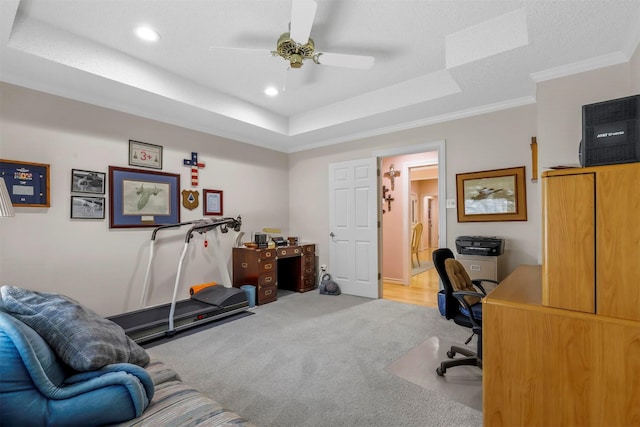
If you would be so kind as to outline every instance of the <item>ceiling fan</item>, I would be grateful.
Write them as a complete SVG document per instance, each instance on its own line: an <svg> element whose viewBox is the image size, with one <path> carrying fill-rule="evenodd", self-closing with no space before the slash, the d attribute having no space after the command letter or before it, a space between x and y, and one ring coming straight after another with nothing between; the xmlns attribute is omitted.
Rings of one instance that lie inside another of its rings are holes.
<svg viewBox="0 0 640 427"><path fill-rule="evenodd" d="M359 69L369 69L374 65L375 57L367 56L321 52L316 52L314 42L310 35L317 7L317 3L313 0L292 0L290 31L281 34L277 41L275 50L267 51L271 56L279 56L289 62L290 67L296 69L302 67L304 61L310 59L316 64L323 65ZM240 48L230 48L232 49L245 50ZM245 49L255 51L257 49Z"/></svg>

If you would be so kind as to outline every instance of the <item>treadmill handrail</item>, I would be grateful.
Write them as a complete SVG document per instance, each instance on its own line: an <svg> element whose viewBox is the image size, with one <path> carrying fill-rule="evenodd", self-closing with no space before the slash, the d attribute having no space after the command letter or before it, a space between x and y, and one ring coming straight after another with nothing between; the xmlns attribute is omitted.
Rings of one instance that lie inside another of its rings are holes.
<svg viewBox="0 0 640 427"><path fill-rule="evenodd" d="M217 221L207 218L200 219L172 224L167 224L158 226L153 230L150 245L150 254L144 281L140 302L140 308L145 308L147 301L147 294L150 281L152 263L155 255L154 246L157 234L161 230L163 230L183 227L181 226L196 224L186 233L185 242L188 243L194 231L209 229L213 228L216 226L230 223L234 223L234 227L238 232L241 225L241 218L239 215L236 219L230 218L223 218Z"/></svg>
<svg viewBox="0 0 640 427"><path fill-rule="evenodd" d="M204 233L215 228L223 225L232 224L234 229L239 232L241 224L241 218L239 215L237 218L233 218L229 217L220 219L216 221L198 224L194 225L186 234L185 239L185 243L189 243L192 237L194 232Z"/></svg>

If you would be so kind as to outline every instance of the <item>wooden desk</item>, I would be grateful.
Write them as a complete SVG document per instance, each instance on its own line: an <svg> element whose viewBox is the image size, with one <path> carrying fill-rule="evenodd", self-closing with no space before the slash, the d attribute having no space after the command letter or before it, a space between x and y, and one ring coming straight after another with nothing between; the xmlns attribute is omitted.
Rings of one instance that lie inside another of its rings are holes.
<svg viewBox="0 0 640 427"><path fill-rule="evenodd" d="M640 425L640 322L550 307L542 305L542 272L540 266L520 266L484 299L483 314L483 414L485 426L623 426Z"/></svg>
<svg viewBox="0 0 640 427"><path fill-rule="evenodd" d="M315 244L303 244L294 246L287 246L269 249L233 248L233 286L238 287L247 284L256 286L256 305L264 304L277 300L277 288L292 290L299 292L306 292L315 289L315 274L316 270L315 249Z"/></svg>

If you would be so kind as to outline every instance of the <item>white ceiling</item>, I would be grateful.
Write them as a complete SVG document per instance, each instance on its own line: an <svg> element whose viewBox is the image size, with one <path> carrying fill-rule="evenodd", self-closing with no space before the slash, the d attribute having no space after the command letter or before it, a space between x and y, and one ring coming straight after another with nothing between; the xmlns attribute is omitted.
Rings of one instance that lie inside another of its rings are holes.
<svg viewBox="0 0 640 427"><path fill-rule="evenodd" d="M0 0L1 27L0 80L7 82L285 152L294 152L382 133L535 102L535 82L628 61L640 39L640 0L529 0L511 1L461 0L319 0L311 33L317 51L375 56L375 65L369 71L318 65L307 59L301 69L288 69L286 60L257 51L238 51L221 47L273 50L280 34L289 30L291 0ZM137 39L132 30L141 23L150 25L162 36L155 45ZM269 83L286 89L273 99L262 92Z"/></svg>

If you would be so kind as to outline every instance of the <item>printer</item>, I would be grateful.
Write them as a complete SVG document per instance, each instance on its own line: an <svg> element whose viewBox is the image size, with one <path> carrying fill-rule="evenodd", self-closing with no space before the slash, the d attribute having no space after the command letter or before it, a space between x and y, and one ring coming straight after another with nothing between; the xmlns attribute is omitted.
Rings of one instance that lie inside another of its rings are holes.
<svg viewBox="0 0 640 427"><path fill-rule="evenodd" d="M474 236L459 236L455 240L457 252L462 255L498 256L503 254L504 250L504 239L494 237Z"/></svg>

